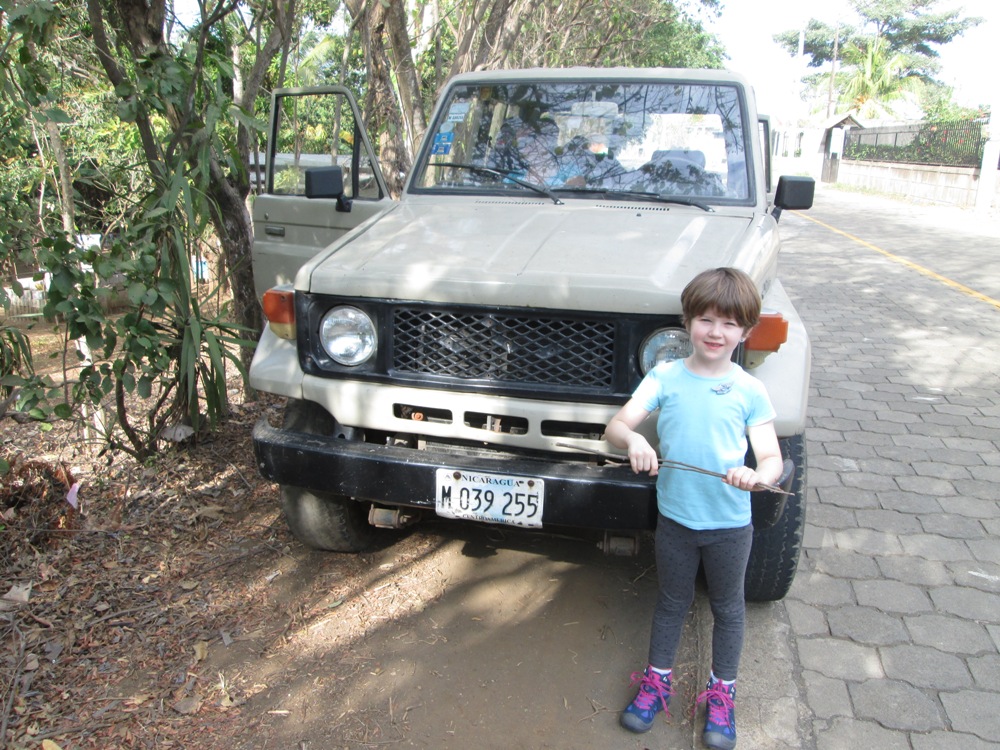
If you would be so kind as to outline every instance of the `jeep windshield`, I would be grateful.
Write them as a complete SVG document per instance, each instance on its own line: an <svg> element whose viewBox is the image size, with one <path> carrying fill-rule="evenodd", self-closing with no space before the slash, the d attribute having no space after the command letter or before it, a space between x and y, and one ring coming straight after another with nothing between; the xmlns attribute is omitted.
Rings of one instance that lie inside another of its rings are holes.
<svg viewBox="0 0 1000 750"><path fill-rule="evenodd" d="M753 199L745 145L749 134L737 85L697 83L521 81L457 86L439 109L413 174L411 193L526 193L537 186L567 199L618 194L664 199L683 195L685 205L746 204Z"/></svg>

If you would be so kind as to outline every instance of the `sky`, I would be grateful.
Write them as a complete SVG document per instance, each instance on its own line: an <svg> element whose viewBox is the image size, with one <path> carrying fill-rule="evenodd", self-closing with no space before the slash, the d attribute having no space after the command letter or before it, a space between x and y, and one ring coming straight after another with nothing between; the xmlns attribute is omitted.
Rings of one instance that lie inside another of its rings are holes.
<svg viewBox="0 0 1000 750"><path fill-rule="evenodd" d="M720 18L709 23L709 27L723 42L730 57L725 66L746 76L756 91L759 111L778 117L791 117L798 104L798 83L805 70L772 40L773 34L802 26L811 18L833 25L837 21L853 24L858 22L847 0L770 0L766 4L755 0L724 0ZM1000 3L995 0L939 0L934 10L961 9L961 17L979 16L987 20L955 41L939 49L942 68L938 79L956 88L954 99L958 104L972 107L993 102L1000 109L1000 77L995 73L1000 66ZM808 69L812 74L820 69Z"/></svg>

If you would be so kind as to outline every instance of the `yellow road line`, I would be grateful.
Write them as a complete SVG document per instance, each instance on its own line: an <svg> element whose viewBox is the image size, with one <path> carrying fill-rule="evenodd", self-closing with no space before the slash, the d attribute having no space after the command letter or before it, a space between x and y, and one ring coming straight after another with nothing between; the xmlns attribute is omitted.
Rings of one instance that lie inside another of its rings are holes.
<svg viewBox="0 0 1000 750"><path fill-rule="evenodd" d="M893 261L907 267L974 298L992 305L1000 310L1000 301L990 297L922 266L885 250L873 244L852 235L804 213L797 211L792 211L796 216L807 219L833 232L849 239L861 245L879 253Z"/></svg>

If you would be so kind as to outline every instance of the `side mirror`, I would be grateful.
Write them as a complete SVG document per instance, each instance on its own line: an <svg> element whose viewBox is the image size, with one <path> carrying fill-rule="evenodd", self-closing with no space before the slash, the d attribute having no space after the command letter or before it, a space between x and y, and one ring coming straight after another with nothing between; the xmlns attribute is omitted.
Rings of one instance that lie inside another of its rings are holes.
<svg viewBox="0 0 1000 750"><path fill-rule="evenodd" d="M775 207L773 214L776 220L780 217L780 213L782 209L803 210L811 208L813 204L815 189L815 182L813 178L801 176L781 176L778 181L774 202Z"/></svg>
<svg viewBox="0 0 1000 750"><path fill-rule="evenodd" d="M337 199L337 211L344 212L351 212L351 202L344 194L343 169L338 166L308 168L305 172L305 194L308 199Z"/></svg>

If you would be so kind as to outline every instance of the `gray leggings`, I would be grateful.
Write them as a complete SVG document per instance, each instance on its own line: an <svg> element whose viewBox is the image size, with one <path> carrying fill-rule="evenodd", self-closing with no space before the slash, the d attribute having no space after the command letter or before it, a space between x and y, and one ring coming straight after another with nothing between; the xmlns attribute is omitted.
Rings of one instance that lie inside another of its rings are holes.
<svg viewBox="0 0 1000 750"><path fill-rule="evenodd" d="M661 515L656 528L655 547L659 592L653 618L648 663L658 668L667 669L673 666L683 626L694 596L696 575L701 562L704 568L713 618L712 668L718 679L735 680L743 644L745 623L744 578L752 543L753 525L740 528L694 531Z"/></svg>

